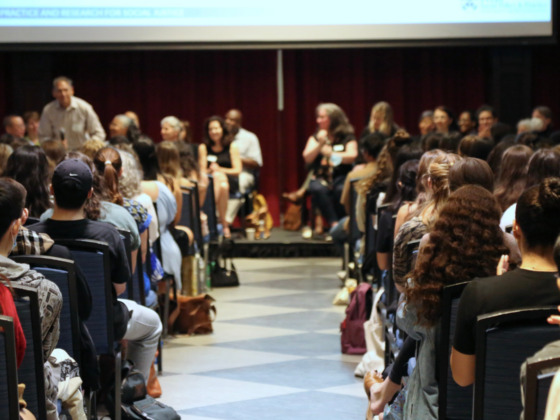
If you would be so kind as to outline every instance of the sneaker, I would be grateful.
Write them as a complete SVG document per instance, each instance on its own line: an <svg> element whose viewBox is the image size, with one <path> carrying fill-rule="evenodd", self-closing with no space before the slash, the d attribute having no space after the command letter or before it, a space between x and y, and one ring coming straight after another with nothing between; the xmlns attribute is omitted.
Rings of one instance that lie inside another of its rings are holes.
<svg viewBox="0 0 560 420"><path fill-rule="evenodd" d="M312 230L309 226L305 226L302 230L302 238L305 239L311 239L313 234Z"/></svg>
<svg viewBox="0 0 560 420"><path fill-rule="evenodd" d="M342 270L338 272L337 271L337 276L343 283L346 280L347 272L346 270Z"/></svg>

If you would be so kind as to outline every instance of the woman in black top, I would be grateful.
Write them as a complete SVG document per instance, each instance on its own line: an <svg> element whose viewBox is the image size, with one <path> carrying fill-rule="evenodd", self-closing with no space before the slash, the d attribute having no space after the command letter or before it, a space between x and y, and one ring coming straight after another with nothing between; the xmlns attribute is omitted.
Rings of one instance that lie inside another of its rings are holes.
<svg viewBox="0 0 560 420"><path fill-rule="evenodd" d="M220 221L223 227L223 232L225 237L231 237L230 233L229 224L231 221L226 220L227 204L230 193L234 193L238 191L238 176L242 169L242 165L239 151L236 145L232 143L232 138L227 130L224 120L220 117L214 116L207 119L205 123L204 138L204 142L199 146L198 155L200 169L206 168L206 172L214 177L214 189L216 205Z"/></svg>
<svg viewBox="0 0 560 420"><path fill-rule="evenodd" d="M305 162L313 174L308 189L312 197L312 201L315 208L320 210L327 221L329 228L333 226L344 216L345 212L340 202L344 181L358 154L358 147L353 128L342 109L333 103L321 103L316 110L317 131L308 140L303 153Z"/></svg>

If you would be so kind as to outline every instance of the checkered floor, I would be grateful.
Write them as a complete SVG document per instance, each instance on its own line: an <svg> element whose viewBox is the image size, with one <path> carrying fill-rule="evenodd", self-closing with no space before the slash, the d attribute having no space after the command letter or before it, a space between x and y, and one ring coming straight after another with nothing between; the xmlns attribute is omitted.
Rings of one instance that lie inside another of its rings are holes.
<svg viewBox="0 0 560 420"><path fill-rule="evenodd" d="M340 259L321 258L309 259L235 259L241 283L239 288L214 289L208 293L216 299L217 319L214 323L214 333L206 336L179 336L167 338L164 350L164 373L159 377L163 391L161 401L173 407L183 419L198 420L238 419L243 420L261 419L302 420L316 419L329 420L364 419L367 402L362 386L362 381L354 377L353 370L362 357L341 355L338 327L344 316L344 307L331 305L332 300L341 285L335 274L340 266Z"/></svg>

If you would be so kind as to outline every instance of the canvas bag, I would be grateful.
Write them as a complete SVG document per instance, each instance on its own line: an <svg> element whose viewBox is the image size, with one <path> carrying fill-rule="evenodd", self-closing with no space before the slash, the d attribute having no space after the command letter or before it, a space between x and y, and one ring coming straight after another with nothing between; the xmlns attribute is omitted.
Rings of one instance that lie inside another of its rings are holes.
<svg viewBox="0 0 560 420"><path fill-rule="evenodd" d="M366 345L364 331L364 322L368 320L370 316L372 308L372 291L371 286L367 283L361 283L351 294L350 299L350 303L346 309L346 317L340 326L341 334L341 349L343 354L350 354L361 355L366 352Z"/></svg>
<svg viewBox="0 0 560 420"><path fill-rule="evenodd" d="M365 353L361 361L356 368L354 372L355 376L362 377L369 371L374 370L382 371L385 363L385 342L384 335L383 320L377 308L377 304L384 292L384 288L380 288L374 298L370 319L363 324L367 353Z"/></svg>

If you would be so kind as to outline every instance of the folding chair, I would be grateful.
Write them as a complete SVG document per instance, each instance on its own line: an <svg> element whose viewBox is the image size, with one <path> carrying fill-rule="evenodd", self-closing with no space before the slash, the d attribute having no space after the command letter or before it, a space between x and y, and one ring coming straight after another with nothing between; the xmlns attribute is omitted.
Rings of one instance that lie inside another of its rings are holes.
<svg viewBox="0 0 560 420"><path fill-rule="evenodd" d="M71 240L56 240L57 243L67 246L71 252L75 262L80 267L88 282L92 295L93 306L96 310L95 316L91 316L86 323L96 348L98 355L107 354L115 357L115 382L114 405L116 407L113 418L117 420L121 418L120 406L121 360L120 344L115 341L113 319L113 299L114 287L111 280L109 252L108 243L94 240L82 239ZM95 412L95 397L91 403L91 408L88 407L88 413Z"/></svg>
<svg viewBox="0 0 560 420"><path fill-rule="evenodd" d="M134 301L134 288L135 290L134 282L135 276L133 273L133 265L137 262L132 260L132 239L130 230L120 228L116 228L123 241L131 274L130 278L127 282L127 298Z"/></svg>
<svg viewBox="0 0 560 420"><path fill-rule="evenodd" d="M58 286L63 298L63 304L60 316L60 335L57 347L66 351L81 367L80 352L80 339L78 309L78 302L76 282L75 265L74 261L55 257L39 255L12 256L13 260L19 263L29 264L34 270L42 274L49 280L53 282Z"/></svg>
<svg viewBox="0 0 560 420"><path fill-rule="evenodd" d="M0 401L4 401L0 406L0 418L5 419L19 419L19 414L18 389L17 363L15 337L14 327L12 318L8 316L0 315Z"/></svg>
<svg viewBox="0 0 560 420"><path fill-rule="evenodd" d="M202 206L202 209L206 215L209 229L210 241L214 241L218 239L218 230L217 225L218 223L216 215L216 207L214 191L214 185L213 176L209 175L208 177L209 181L205 201Z"/></svg>
<svg viewBox="0 0 560 420"><path fill-rule="evenodd" d="M498 312L479 316L476 325L476 367L474 391L473 419L510 419L518 417L522 409L519 382L520 367L523 362L546 344L559 338L558 327L547 323L546 319L551 315L557 313L557 307L541 307Z"/></svg>
<svg viewBox="0 0 560 420"><path fill-rule="evenodd" d="M46 420L46 396L44 378L41 321L39 310L38 293L35 289L12 282L12 287L14 291L14 302L25 336L27 344L24 358L22 363L18 370L18 378L19 382L26 384L25 399L27 403L27 408L36 416L38 420Z"/></svg>
<svg viewBox="0 0 560 420"><path fill-rule="evenodd" d="M527 367L525 381L523 385L525 390L525 399L524 420L531 420L544 419L549 392L552 382L554 376L560 368L560 356L555 357L541 358L533 357L527 358Z"/></svg>
<svg viewBox="0 0 560 420"><path fill-rule="evenodd" d="M455 330L459 300L464 289L469 282L462 282L456 284L445 286L442 291L441 304L442 308L440 341L436 351L437 375L439 390L438 398L439 400L439 419L468 420L472 418L472 409L473 387L461 387L454 382L449 364L451 351Z"/></svg>

